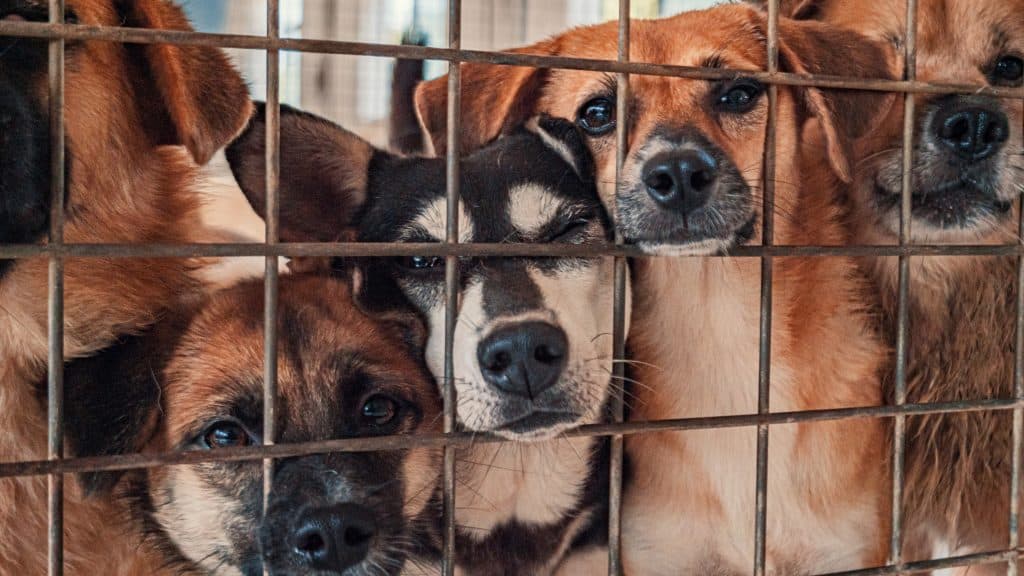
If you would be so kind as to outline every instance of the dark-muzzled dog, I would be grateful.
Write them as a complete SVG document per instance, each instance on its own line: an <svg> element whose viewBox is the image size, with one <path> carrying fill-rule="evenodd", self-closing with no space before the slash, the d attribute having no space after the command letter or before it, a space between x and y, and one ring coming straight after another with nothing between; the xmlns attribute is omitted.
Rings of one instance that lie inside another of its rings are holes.
<svg viewBox="0 0 1024 576"><path fill-rule="evenodd" d="M498 433L515 443L482 445L461 451L456 519L458 524L457 565L467 574L549 574L558 569L569 547L592 551L602 543L606 476L601 470L607 443L591 439L558 439L558 435L571 427L601 421L612 389L612 259L551 257L547 258L464 258L460 263L460 289L454 351L458 419L467 430ZM445 237L447 220L444 160L399 157L374 148L354 135L320 118L283 108L282 125L282 237L287 240L330 241L349 236L370 242L441 242ZM567 121L543 118L461 161L460 242L548 242L576 245L603 242L609 238L609 223L595 190L591 158L577 130ZM436 377L444 376L445 260L436 256L359 261L362 295L381 309L407 300L425 315L429 329L427 361ZM265 126L259 113L247 132L228 149L229 160L244 191L261 214L265 206L263 161Z"/></svg>
<svg viewBox="0 0 1024 576"><path fill-rule="evenodd" d="M134 45L103 41L67 41L66 46L65 91L66 195L64 240L69 243L189 243L203 236L198 221L197 163L204 163L243 127L252 110L245 84L221 51L199 46ZM0 243L44 243L50 218L50 160L47 40L0 37ZM64 263L64 346L66 358L84 356L152 323L169 304L199 281L196 260L155 259L67 258ZM44 391L47 350L47 258L0 261L0 449L0 461L35 460L46 458L46 411L38 392ZM64 507L64 567L67 574L154 574L160 571L140 548L123 508L101 499L85 501L76 487L68 483ZM0 573L42 574L46 572L46 477L0 480ZM183 30L191 29L180 9L167 0L67 0L65 21L81 24ZM46 0L0 0L0 23L17 26L49 20Z"/></svg>
<svg viewBox="0 0 1024 576"><path fill-rule="evenodd" d="M127 503L145 526L147 538L176 573L301 575L342 576L397 575L425 549L434 548L438 511L432 504L441 469L439 448L420 448L383 452L336 453L277 459L267 513L262 517L262 464L260 460L217 462L116 473L91 473L82 478L93 494L110 494ZM67 366L68 432L76 455L103 455L180 450L208 451L261 444L263 437L264 288L261 281L252 281L216 293L205 301L174 313L143 335L130 337L90 358L74 361ZM440 396L422 359L425 333L416 314L367 315L353 303L348 285L338 279L287 275L280 280L278 323L278 410L276 426L278 443L440 431Z"/></svg>

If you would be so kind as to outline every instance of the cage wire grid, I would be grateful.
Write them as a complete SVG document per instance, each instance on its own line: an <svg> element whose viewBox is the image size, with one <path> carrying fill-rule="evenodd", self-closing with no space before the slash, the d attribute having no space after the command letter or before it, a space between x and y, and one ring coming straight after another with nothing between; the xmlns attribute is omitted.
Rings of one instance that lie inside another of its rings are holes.
<svg viewBox="0 0 1024 576"><path fill-rule="evenodd" d="M454 575L455 535L455 450L473 443L501 442L495 437L457 431L454 400L453 341L460 257L601 256L614 257L613 349L616 359L625 357L625 335L627 258L642 255L616 234L614 243L584 247L574 246L459 243L458 224L461 61L616 73L617 87L617 181L620 177L628 143L629 78L631 74L670 76L699 80L728 79L732 71L629 61L630 0L619 0L618 59L608 61L461 49L461 0L448 0L448 48L441 48L279 37L279 0L267 0L267 30L264 36L76 25L64 23L64 0L49 0L49 23L0 22L0 35L48 39L52 201L49 242L41 245L0 245L0 259L48 257L48 447L46 460L0 463L0 479L44 475L48 477L48 571L51 576L63 575L63 475L91 471L110 471L217 461L262 460L265 499L272 488L272 466L275 458L348 451L377 451L429 446L443 447L443 575ZM767 481L769 433L773 425L857 418L890 418L894 421L890 552L887 565L837 573L828 576L906 574L1003 562L1011 576L1018 575L1021 467L1024 438L1024 243L993 245L923 245L910 242L913 143L915 96L921 94L983 94L1024 101L1024 89L920 82L916 78L917 0L907 0L903 80L866 79L780 73L778 54L779 0L768 0L767 70L751 75L768 85L768 113L764 154L763 245L736 248L728 257L761 259L760 332L757 413L644 422L624 421L621 389L613 400L613 422L585 426L567 433L567 437L611 437L608 573L622 574L621 523L623 437L654 432L753 427L757 430L756 498L751 520L755 527L753 574L766 575ZM65 182L64 161L64 48L66 40L88 40L143 44L156 43L264 50L266 54L267 94L266 178L267 190L266 241L262 244L229 243L184 245L67 244L63 242ZM265 256L264 444L257 446L208 451L65 458L63 452L63 357L64 261L68 258L231 257ZM280 52L286 51L448 61L447 241L430 244L316 243L280 243L279 238ZM444 402L444 432L424 435L336 439L293 444L274 443L277 390L277 340L278 266L280 257L377 257L414 255L443 256L446 262L445 360L442 387ZM903 171L899 243L891 246L794 246L773 244L777 106L778 85L896 92L904 94ZM896 256L899 263L896 356L896 397L893 405L794 412L772 412L769 405L773 258L784 257ZM916 404L906 402L906 367L910 258L934 256L1017 256L1017 287L1013 398ZM907 563L902 555L902 499L906 417L911 416L1012 410L1012 461L1008 543L1003 550ZM623 363L615 363L615 376L623 377ZM1024 238L1024 208L1017 227Z"/></svg>

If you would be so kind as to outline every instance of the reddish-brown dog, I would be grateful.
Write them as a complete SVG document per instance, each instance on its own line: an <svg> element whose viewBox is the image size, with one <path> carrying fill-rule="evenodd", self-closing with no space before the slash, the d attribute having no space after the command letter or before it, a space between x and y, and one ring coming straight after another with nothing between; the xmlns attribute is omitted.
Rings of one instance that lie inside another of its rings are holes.
<svg viewBox="0 0 1024 576"><path fill-rule="evenodd" d="M764 85L743 73L715 82L644 76L630 77L629 141L622 181L615 187L615 81L613 75L591 72L463 64L463 149L476 148L530 114L541 112L574 119L587 134L597 162L603 200L617 209L617 225L625 238L651 253L691 255L636 261L631 341L637 386L632 417L639 420L744 414L757 411L760 262L754 259L694 258L726 251L740 242L758 242L768 99ZM754 556L756 431L747 429L637 435L626 442L636 471L625 500L623 542L627 574L750 574ZM867 419L772 427L768 462L767 569L774 574L820 573L884 564L888 483L883 423ZM866 291L851 260L844 258L778 258L774 265L771 379L771 408L779 412L881 404L878 374L886 353L862 309ZM833 193L839 180L850 180L849 139L868 132L893 101L886 95L779 87L774 242L781 244L841 244L847 241ZM748 6L733 5L632 24L631 61L762 71L766 65L766 15ZM782 21L780 58L783 71L889 78L892 57L885 45L828 26ZM519 51L529 53L615 60L616 22L574 30ZM444 150L446 78L422 84L415 94L421 121L436 150ZM596 558L591 568L569 567L577 573L597 573L604 559ZM805 139L820 133L823 143L816 148L804 147Z"/></svg>
<svg viewBox="0 0 1024 576"><path fill-rule="evenodd" d="M197 238L196 163L203 163L242 128L252 110L243 81L220 51L206 48L68 41L66 59L67 222L64 239L70 243L179 243ZM0 37L0 242L42 242L48 226L49 162L46 41ZM46 458L45 384L47 349L47 260L39 258L0 262L0 415L0 462ZM65 357L82 357L107 346L121 335L134 332L158 319L163 308L196 283L197 262L183 260L69 259L65 271ZM69 482L65 499L65 566L68 574L152 574L160 568L139 550L139 536L132 536L125 511L105 500L85 501L80 490ZM46 572L46 478L0 479L0 574L42 574ZM83 24L188 30L189 26L181 11L167 0L68 0L66 20ZM44 0L1 0L0 22L47 21Z"/></svg>
<svg viewBox="0 0 1024 576"><path fill-rule="evenodd" d="M1021 143L1024 108L1019 100L973 95L920 95L916 96L911 234L914 242L929 244L986 244L1017 243L1016 206L1024 176L1024 148ZM938 402L1012 397L1016 301L1016 258L947 256L911 259L907 389L909 402ZM908 527L905 558L911 560L1004 549L1009 541L1012 415L1006 411L908 418L904 508ZM917 14L917 78L921 81L1003 87L1024 86L1024 0L921 0ZM902 168L903 106L895 106L887 119L860 148L855 181L849 190L857 243L884 244L897 242ZM906 9L904 0L884 0L866 5L855 0L801 0L782 7L798 18L825 20L892 43L902 52ZM878 258L864 262L881 289L882 318L896 318L898 270L896 258ZM971 567L970 574L1006 574L1005 564ZM887 336L895 338L895 322L887 322Z"/></svg>

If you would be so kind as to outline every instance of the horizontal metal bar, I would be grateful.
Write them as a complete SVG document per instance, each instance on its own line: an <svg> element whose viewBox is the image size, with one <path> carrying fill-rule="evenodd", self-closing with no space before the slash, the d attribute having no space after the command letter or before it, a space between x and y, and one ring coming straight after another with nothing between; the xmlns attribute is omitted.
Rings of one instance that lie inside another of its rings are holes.
<svg viewBox="0 0 1024 576"><path fill-rule="evenodd" d="M1013 550L1002 550L914 562L905 563L900 566L889 566L824 574L818 576L879 576L897 574L910 574L923 573L946 569L970 566L977 566L997 563L1020 558L1021 552Z"/></svg>
<svg viewBox="0 0 1024 576"><path fill-rule="evenodd" d="M606 243L587 245L502 243L464 243L460 244L428 243L342 243L283 243L272 245L249 243L171 244L106 244L22 245L0 244L0 259L20 259L57 255L67 258L216 258L269 256L322 258L338 257L460 256L465 257L587 257L610 256L633 257L665 257L645 253L635 246ZM1007 245L981 245L795 246L791 245L741 246L717 257L759 258L763 256L785 257L944 256L1024 256L1024 244ZM699 255L681 255L672 257L708 257Z"/></svg>
<svg viewBox="0 0 1024 576"><path fill-rule="evenodd" d="M338 439L300 443L225 449L213 451L190 451L155 454L135 454L64 459L59 461L46 460L0 463L0 478L65 473L124 470L172 465L196 464L205 462L259 460L266 458L281 458L338 452L371 452L413 448L450 446L465 447L479 443L507 442L504 438L469 432L456 432L449 434L427 434ZM647 421L587 425L564 433L566 438L632 435L646 433L750 427L761 425L777 425L861 418L889 418L901 415L960 414L964 413L1005 411L1024 406L1024 401L1005 399L848 408Z"/></svg>
<svg viewBox="0 0 1024 576"><path fill-rule="evenodd" d="M921 82L917 81L852 78L827 75L806 75L715 69L661 64L513 53L358 42L288 38L275 39L261 36L167 30L0 21L0 36L48 38L63 38L69 40L95 40L149 44L157 43L210 46L224 48L296 51L314 53L438 60L595 71L689 78L699 80L732 79L738 74L757 79L767 84L798 86L814 86L823 88L931 94L982 94L1006 98L1024 98L1024 88L981 86Z"/></svg>

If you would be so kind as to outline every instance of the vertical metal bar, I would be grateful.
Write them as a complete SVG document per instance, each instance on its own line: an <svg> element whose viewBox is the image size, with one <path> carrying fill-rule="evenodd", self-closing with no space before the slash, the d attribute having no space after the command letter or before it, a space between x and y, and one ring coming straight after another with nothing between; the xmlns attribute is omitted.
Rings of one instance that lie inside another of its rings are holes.
<svg viewBox="0 0 1024 576"><path fill-rule="evenodd" d="M774 262L771 256L763 255L761 261L761 279L759 357L758 413L764 415L770 413L770 398L773 285ZM764 576L766 572L766 546L769 428L768 424L759 424L757 428L754 571L755 576ZM774 240L774 204L776 173L776 142L778 87L773 83L768 89L768 113L765 138L763 182L763 245L770 246ZM769 0L768 7L767 70L771 74L778 73L778 36L779 0Z"/></svg>
<svg viewBox="0 0 1024 576"><path fill-rule="evenodd" d="M279 242L279 204L280 158L279 150L280 134L279 77L279 50L267 49L266 56L267 86L266 91L266 138L265 157L267 201L265 242L270 246ZM276 439L277 376L277 315L279 296L278 273L278 257L267 256L265 262L264 295L264 368L263 405L263 445L273 445ZM279 0L267 0L267 39L277 39L279 35ZM267 510L272 489L274 463L272 458L263 459L263 511Z"/></svg>
<svg viewBox="0 0 1024 576"><path fill-rule="evenodd" d="M904 474L906 415L897 415L894 421L892 485L892 507L890 553L889 563L899 568L903 566L902 547L902 509ZM901 255L898 261L898 295L895 382L895 405L900 406L906 403L906 377L909 297L909 256ZM915 108L914 94L905 93L905 107L904 112L901 204L899 242L901 246L911 242L911 201L913 186L913 147ZM905 80L916 80L916 32L917 0L907 0L906 9L905 52L904 56Z"/></svg>
<svg viewBox="0 0 1024 576"><path fill-rule="evenodd" d="M63 431L64 393L63 371L64 339L64 259L58 253L50 256L48 271L48 451L48 459L57 460L63 458ZM51 213L49 243L58 246L63 244L65 181L64 116L64 41L61 37L49 40L49 62L48 74L51 159ZM63 575L63 504L64 486L62 474L51 474L48 479L48 573L52 576ZM49 0L49 23L64 23L64 0Z"/></svg>
<svg viewBox="0 0 1024 576"><path fill-rule="evenodd" d="M1008 549L1017 550L1021 545L1019 527L1021 507L1020 488L1024 438L1024 409L1019 405L1024 399L1024 255L1017 257L1017 295L1015 325L1015 350L1013 383L1014 397L1019 404L1013 411L1011 460L1012 464L1010 483L1010 504L1008 532L1009 536ZM1018 197L1018 243L1024 242L1024 189ZM1008 576L1018 576L1019 564L1016 557L1008 563Z"/></svg>
<svg viewBox="0 0 1024 576"><path fill-rule="evenodd" d="M461 62L457 59L450 62L447 101L447 147L446 166L447 188L447 218L446 241L451 244L459 243L460 166L459 161L461 142ZM457 316L459 280L459 258L450 255L446 260L445 359L443 389L444 411L444 432L449 433L456 431L456 401L453 347ZM456 503L455 499L456 473L455 468L456 454L455 447L446 444L444 453L443 516L443 551L442 576L454 576L456 535L455 524ZM461 0L449 0L449 17L448 24L449 48L459 50L461 46Z"/></svg>
<svg viewBox="0 0 1024 576"><path fill-rule="evenodd" d="M624 384L616 388L612 404L612 417L615 422L621 422L624 418L624 398L625 364L620 360L625 359L625 330L627 265L624 258L616 257L614 262L613 347L613 358L621 361L612 364L615 381ZM608 575L619 576L624 570L621 552L622 492L624 440L621 435L611 436L611 454L609 476L609 514L608 537L609 544ZM630 120L628 116L630 95L628 74L617 74L616 188L621 182L623 166L628 153ZM619 0L618 29L618 62L630 61L630 23L631 6L630 0ZM615 243L620 246L624 241L616 225ZM617 223L618 215L617 204L612 202L612 217Z"/></svg>

